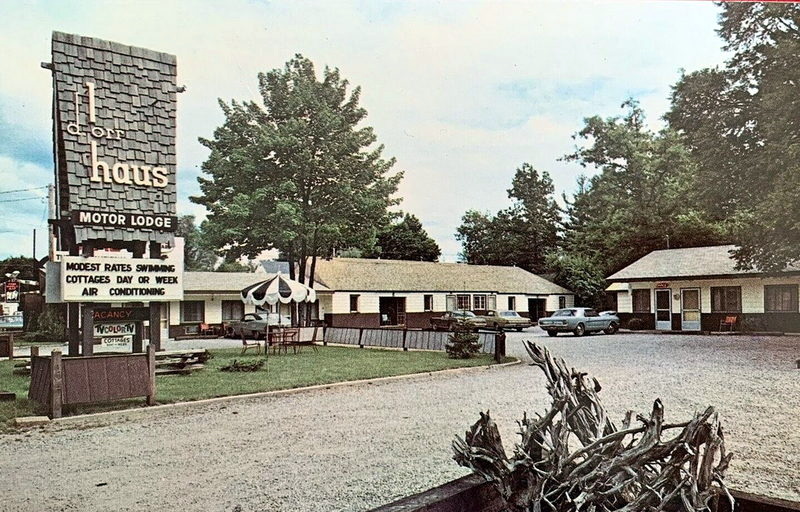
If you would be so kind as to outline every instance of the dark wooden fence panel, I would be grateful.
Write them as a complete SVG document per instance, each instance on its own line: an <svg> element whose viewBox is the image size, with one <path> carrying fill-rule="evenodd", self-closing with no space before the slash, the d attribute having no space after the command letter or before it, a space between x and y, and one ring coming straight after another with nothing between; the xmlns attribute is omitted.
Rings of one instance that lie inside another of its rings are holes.
<svg viewBox="0 0 800 512"><path fill-rule="evenodd" d="M413 330L368 328L353 328L329 327L325 329L324 342L332 343L390 348L399 348L425 350L445 350L445 346L449 341L450 332L412 329ZM482 353L494 354L497 333L480 332L478 335Z"/></svg>
<svg viewBox="0 0 800 512"><path fill-rule="evenodd" d="M481 351L484 353L494 354L495 348L495 342L497 334L493 333L479 333L479 341L481 344Z"/></svg>
<svg viewBox="0 0 800 512"><path fill-rule="evenodd" d="M360 329L356 328L329 327L325 329L324 342L343 344L358 345L360 336Z"/></svg>
<svg viewBox="0 0 800 512"><path fill-rule="evenodd" d="M449 333L445 332L425 330L412 330L407 332L406 343L406 347L411 349L430 350L444 350L448 339Z"/></svg>
<svg viewBox="0 0 800 512"><path fill-rule="evenodd" d="M367 346L394 348L403 348L403 330L397 329L364 329L362 337L362 345Z"/></svg>
<svg viewBox="0 0 800 512"><path fill-rule="evenodd" d="M54 351L51 356L32 357L31 382L28 397L45 406L50 417L60 417L62 405L102 402L137 397L146 397L148 405L153 405L155 398L155 346L149 345L145 354L124 354L70 357L62 357L60 352Z"/></svg>
<svg viewBox="0 0 800 512"><path fill-rule="evenodd" d="M29 399L43 404L47 404L50 391L50 357L32 357L31 364L31 382L28 395Z"/></svg>

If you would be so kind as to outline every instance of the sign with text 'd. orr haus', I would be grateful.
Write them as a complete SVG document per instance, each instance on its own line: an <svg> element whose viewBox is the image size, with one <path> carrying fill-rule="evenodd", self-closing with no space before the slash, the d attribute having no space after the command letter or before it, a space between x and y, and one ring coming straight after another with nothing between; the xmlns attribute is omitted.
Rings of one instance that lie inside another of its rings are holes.
<svg viewBox="0 0 800 512"><path fill-rule="evenodd" d="M69 221L74 229L75 244L96 240L106 243L149 242L172 244L176 210L176 58L172 55L88 37L54 32L52 36L52 66L54 85L54 128L57 167L56 172L57 207L60 218Z"/></svg>

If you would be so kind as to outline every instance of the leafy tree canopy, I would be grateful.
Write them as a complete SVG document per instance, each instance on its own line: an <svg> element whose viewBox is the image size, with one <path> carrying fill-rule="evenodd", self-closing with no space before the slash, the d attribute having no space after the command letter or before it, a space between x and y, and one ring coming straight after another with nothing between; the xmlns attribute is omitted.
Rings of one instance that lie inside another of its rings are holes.
<svg viewBox="0 0 800 512"><path fill-rule="evenodd" d="M733 56L722 69L705 69L683 75L673 88L671 109L666 118L672 128L682 135L697 165L692 188L698 191L699 205L709 217L729 224L733 229L733 240L742 248L734 254L740 267L779 270L791 263L800 261L800 188L796 185L800 170L800 29L800 6L795 4L750 3L730 3L722 5L719 32Z"/></svg>
<svg viewBox="0 0 800 512"><path fill-rule="evenodd" d="M427 233L423 228L421 223L415 215L405 214L401 221L390 224L379 232L377 236L377 244L373 250L365 253L364 257L379 257L385 259L427 261L437 261L441 253L439 246Z"/></svg>
<svg viewBox="0 0 800 512"><path fill-rule="evenodd" d="M559 224L560 210L553 197L554 187L548 172L540 172L527 163L517 169L508 193L513 205L493 215L472 210L465 212L455 237L462 242L462 257L466 262L476 264L515 265L535 273L541 273L547 271L546 254L557 247L559 239Z"/></svg>
<svg viewBox="0 0 800 512"><path fill-rule="evenodd" d="M195 217L192 215L184 215L179 217L175 235L184 238L184 268L188 271L211 271L216 263L217 257L214 252L207 244L203 237L201 230L195 225Z"/></svg>
<svg viewBox="0 0 800 512"><path fill-rule="evenodd" d="M372 128L360 125L368 113L358 105L361 90L357 86L348 94L349 82L341 77L338 69L325 68L321 80L317 79L313 62L298 54L282 68L258 75L261 102L219 102L226 119L210 139L199 140L212 151L202 167L205 177L199 178L202 194L191 199L209 209L208 219L203 225L203 233L215 247L223 247L228 257L255 256L265 250L278 248L290 262L297 264L300 279L306 279L306 262L311 258L311 279L317 255L329 255L335 248L362 247L375 238L378 227L385 223L389 207L400 202L393 197L403 173L389 174L395 159L384 159ZM295 266L289 265L293 278Z"/></svg>
<svg viewBox="0 0 800 512"><path fill-rule="evenodd" d="M604 119L597 116L586 119L584 128L575 136L588 142L565 158L597 171L591 178L581 177L578 182L578 189L571 199L565 197L567 212L563 247L569 255L585 255L584 260L599 264L602 275L608 275L656 249L708 245L723 241L726 232L693 206L690 178L695 171L696 165L677 133L669 129L656 133L646 128L644 113L636 101L628 100L622 106L625 110L623 115Z"/></svg>

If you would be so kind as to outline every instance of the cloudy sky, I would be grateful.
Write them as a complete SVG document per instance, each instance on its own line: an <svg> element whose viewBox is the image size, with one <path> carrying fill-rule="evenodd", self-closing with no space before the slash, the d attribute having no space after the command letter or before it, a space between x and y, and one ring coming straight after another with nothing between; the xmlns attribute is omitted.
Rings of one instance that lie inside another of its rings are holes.
<svg viewBox="0 0 800 512"><path fill-rule="evenodd" d="M0 257L31 253L32 229L37 228L38 257L45 253L46 206L42 187L53 181L50 73L39 66L49 59L50 32L56 30L107 39L175 54L178 58L178 83L188 87L178 98L178 151L179 213L203 216L204 210L187 199L198 191L196 179L207 152L196 139L208 135L223 120L215 99L256 99L256 73L281 66L297 52L309 57L321 71L324 65L338 68L352 84L362 86L362 102L387 156L397 157L396 170L406 171L400 190L403 210L416 214L443 249L443 259L454 262L461 247L453 235L466 209L495 211L508 205L506 191L516 168L524 161L550 173L559 192L572 193L576 177L587 170L557 160L575 146L571 136L581 128L584 116L618 114L620 103L630 96L640 100L654 128L668 105L669 88L683 69L689 70L721 64L725 58L715 31L718 8L709 2L601 1L516 2L416 1L208 1L84 1L0 2Z"/></svg>

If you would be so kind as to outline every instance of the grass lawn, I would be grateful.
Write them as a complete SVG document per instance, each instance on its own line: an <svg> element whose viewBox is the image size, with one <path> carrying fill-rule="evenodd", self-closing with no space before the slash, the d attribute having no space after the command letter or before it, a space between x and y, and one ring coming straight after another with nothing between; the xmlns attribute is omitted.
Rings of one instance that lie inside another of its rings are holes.
<svg viewBox="0 0 800 512"><path fill-rule="evenodd" d="M269 355L267 365L257 372L223 372L218 369L237 359L243 362L252 362L265 356L257 356L251 351L242 357L239 349L227 349L211 350L213 356L204 369L189 375L170 375L158 376L156 382L158 403L169 403L274 390L286 389L339 382L389 376L428 372L445 369L493 364L492 356L485 354L466 360L449 359L444 352L403 351L341 347L320 347L316 354L310 347L297 354ZM26 400L30 377L12 375L14 361L1 361L0 366L0 390L16 392L18 400L11 402L0 402L0 428L14 417L37 414L36 404ZM65 414L79 414L144 406L142 398L115 402L66 408Z"/></svg>

